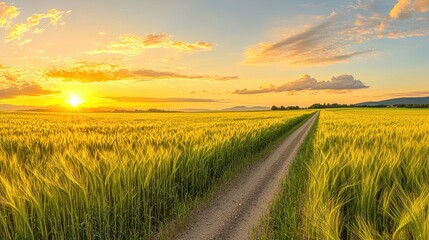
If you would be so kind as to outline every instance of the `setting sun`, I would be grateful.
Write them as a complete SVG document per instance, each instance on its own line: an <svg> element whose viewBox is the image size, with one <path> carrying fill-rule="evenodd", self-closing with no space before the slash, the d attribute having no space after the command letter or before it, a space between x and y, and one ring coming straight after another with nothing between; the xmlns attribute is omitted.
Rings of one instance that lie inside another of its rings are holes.
<svg viewBox="0 0 429 240"><path fill-rule="evenodd" d="M71 96L68 100L68 102L71 106L76 107L83 103L84 102L79 96L75 95Z"/></svg>

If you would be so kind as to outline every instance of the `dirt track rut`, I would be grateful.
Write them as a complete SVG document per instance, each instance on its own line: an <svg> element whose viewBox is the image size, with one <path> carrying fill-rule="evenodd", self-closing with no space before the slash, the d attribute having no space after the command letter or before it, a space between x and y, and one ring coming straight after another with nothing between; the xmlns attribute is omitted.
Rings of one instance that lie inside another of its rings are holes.
<svg viewBox="0 0 429 240"><path fill-rule="evenodd" d="M315 121L319 113L316 113L301 126L290 135L264 160L260 162L235 178L231 182L221 194L208 203L207 207L196 213L187 230L177 238L182 240L206 239L249 239L248 234L251 229L263 216L266 212L270 203L280 188L281 179L287 174L290 165L296 156L300 146L304 140Z"/></svg>

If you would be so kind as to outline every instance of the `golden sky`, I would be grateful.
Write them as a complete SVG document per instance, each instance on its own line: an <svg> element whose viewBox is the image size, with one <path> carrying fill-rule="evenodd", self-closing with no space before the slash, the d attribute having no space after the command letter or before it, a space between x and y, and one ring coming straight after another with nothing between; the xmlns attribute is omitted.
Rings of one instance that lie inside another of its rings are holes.
<svg viewBox="0 0 429 240"><path fill-rule="evenodd" d="M244 1L140 1L136 0L118 1L110 0L81 1L23 0L18 2L0 2L0 37L3 41L0 46L0 108L18 106L67 106L71 98L85 107L188 109L219 109L240 105L252 106L291 105L309 106L313 103L352 103L406 96L429 96L428 74L429 56L429 0L401 0L381 1L371 0L323 1Z"/></svg>

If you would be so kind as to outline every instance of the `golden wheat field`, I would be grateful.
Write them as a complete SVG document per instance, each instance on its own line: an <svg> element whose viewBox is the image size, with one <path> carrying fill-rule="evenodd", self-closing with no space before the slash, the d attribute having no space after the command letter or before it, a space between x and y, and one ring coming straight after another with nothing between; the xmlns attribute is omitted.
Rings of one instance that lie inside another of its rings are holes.
<svg viewBox="0 0 429 240"><path fill-rule="evenodd" d="M429 110L397 109L354 109L344 110L322 110L316 130L301 151L288 178L286 179L283 192L273 205L270 233L264 235L274 239L429 239Z"/></svg>
<svg viewBox="0 0 429 240"><path fill-rule="evenodd" d="M119 239L150 238L157 228L169 218L174 218L181 208L186 208L188 203L201 196L229 171L242 164L253 155L261 151L271 142L287 133L308 117L310 111L286 111L288 112L210 113L111 114L62 114L0 113L0 239Z"/></svg>

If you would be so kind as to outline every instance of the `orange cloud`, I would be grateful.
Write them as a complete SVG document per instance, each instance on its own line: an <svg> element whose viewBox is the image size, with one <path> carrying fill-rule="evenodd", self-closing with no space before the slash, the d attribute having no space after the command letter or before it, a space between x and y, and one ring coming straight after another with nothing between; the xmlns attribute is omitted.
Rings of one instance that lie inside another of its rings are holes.
<svg viewBox="0 0 429 240"><path fill-rule="evenodd" d="M385 38L394 39L414 37L419 37L429 35L429 19L422 13L427 13L429 10L429 0L397 0L394 6L389 10L387 15L380 12L368 1L366 7L356 6L356 9L361 10L355 16L354 25L346 25L346 27L340 31L340 34L347 35L347 38L352 39L359 43L374 39L380 39Z"/></svg>
<svg viewBox="0 0 429 240"><path fill-rule="evenodd" d="M410 16L412 12L412 1L410 0L399 0L392 9L389 14L391 18L395 18L393 19L400 18L406 18Z"/></svg>
<svg viewBox="0 0 429 240"><path fill-rule="evenodd" d="M429 0L398 0L391 10L387 16L382 19L379 25L379 29L380 33L376 35L379 38L400 38L422 36L428 35L429 33L428 26L427 28L428 23L426 18L419 18L419 13L425 13L429 12ZM392 27L394 20L401 20L410 19L411 17L415 21L404 21L396 22L396 25Z"/></svg>
<svg viewBox="0 0 429 240"><path fill-rule="evenodd" d="M335 19L338 15L335 12L320 24L311 27L297 34L292 35L276 42L266 43L259 43L257 46L249 48L245 51L245 63L256 64L271 62L287 62L291 64L310 65L325 64L329 64L337 62L345 61L352 57L369 52L370 51L351 51L346 49L351 43L338 34L340 29Z"/></svg>
<svg viewBox="0 0 429 240"><path fill-rule="evenodd" d="M212 50L212 44L207 42L201 42L189 43L182 41L178 41L172 40L172 36L165 33L161 33L159 34L150 34L146 36L141 37L131 34L120 36L118 40L110 43L100 49L88 51L86 53L91 55L100 54L120 54L130 56L135 56L141 54L145 49L152 48L160 48L173 49L183 51Z"/></svg>
<svg viewBox="0 0 429 240"><path fill-rule="evenodd" d="M429 23L427 18L414 18L413 20L403 21L398 21L390 15L384 16L374 11L371 15L357 14L354 25L340 31L341 34L347 35L349 39L353 39L357 42L361 43L373 39L380 39L385 38L394 39L425 36L429 34ZM404 9L403 5L397 5L391 10L392 16L401 20L412 17L412 9L408 11L403 10L400 14L398 9Z"/></svg>
<svg viewBox="0 0 429 240"><path fill-rule="evenodd" d="M19 9L14 6L10 5L6 5L5 2L0 2L0 28L9 28L12 23L13 19L15 19L20 14Z"/></svg>
<svg viewBox="0 0 429 240"><path fill-rule="evenodd" d="M199 75L194 75L171 72L159 71L141 68L128 68L106 63L93 63L83 62L71 67L52 67L45 73L47 77L60 79L65 82L79 82L83 83L100 82L123 80L143 80L166 79L204 79L224 81L231 80L235 80L239 78L238 76L221 76Z"/></svg>
<svg viewBox="0 0 429 240"><path fill-rule="evenodd" d="M429 11L429 0L398 0L398 1L392 9L389 14L390 17L394 19L398 19L396 18L403 19L409 18L412 16L413 12L420 12L424 13Z"/></svg>
<svg viewBox="0 0 429 240"><path fill-rule="evenodd" d="M104 97L115 101L122 102L138 102L153 103L172 102L217 102L217 101L213 99L209 99L189 98L163 98L143 97Z"/></svg>
<svg viewBox="0 0 429 240"><path fill-rule="evenodd" d="M5 66L1 64L0 65L0 86L4 86L9 84L13 84L19 82L19 80L24 74L24 72L19 69L15 68L17 67Z"/></svg>
<svg viewBox="0 0 429 240"><path fill-rule="evenodd" d="M414 7L417 11L422 12L428 12L429 10L429 0L416 0Z"/></svg>
<svg viewBox="0 0 429 240"><path fill-rule="evenodd" d="M244 53L245 63L254 64L259 64L279 62L284 62L295 65L311 65L332 64L338 62L344 62L356 56L373 52L376 50L363 49L359 50L353 47L370 40L386 38L393 39L400 38L417 37L429 35L429 18L420 14L429 12L429 0L398 0L389 15L384 15L369 5L359 5L341 12L332 14L317 24L295 34L289 35L276 41L268 42L261 42L254 46L247 48ZM396 19L412 18L405 21L397 21ZM349 16L355 14L355 19Z"/></svg>
<svg viewBox="0 0 429 240"><path fill-rule="evenodd" d="M21 84L14 84L9 86L5 88L0 88L0 99L15 98L13 97L22 96L35 96L48 95L57 93L61 93L58 91L53 91L44 89L38 84L34 82L25 82Z"/></svg>
<svg viewBox="0 0 429 240"><path fill-rule="evenodd" d="M43 89L38 83L31 81L20 80L22 77L22 73L18 70L11 67L5 67L0 64L0 99L13 98L19 96L36 96L52 94L59 93L59 91L54 91Z"/></svg>
<svg viewBox="0 0 429 240"><path fill-rule="evenodd" d="M334 90L340 92L344 90L351 90L356 89L369 88L364 83L356 79L351 75L346 74L334 77L331 78L331 81L319 81L307 74L302 74L300 78L294 81L284 84L280 86L276 86L271 84L264 86L262 86L258 89L238 89L232 92L234 94L258 94L274 92L288 92L308 90Z"/></svg>
<svg viewBox="0 0 429 240"><path fill-rule="evenodd" d="M41 20L45 19L49 19L50 20L50 24L52 25L65 24L62 20L63 15L65 12L57 10L58 9L52 9L47 12L48 13L40 14L33 14L32 16L28 17L26 23L24 23L14 24L11 28L9 32L6 37L6 41L8 42L15 41L21 41L21 45L22 45L22 41L21 40L24 34L30 31L35 27L39 25ZM34 33L38 34L41 33L41 30L36 29Z"/></svg>

